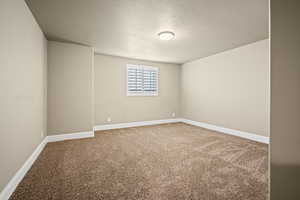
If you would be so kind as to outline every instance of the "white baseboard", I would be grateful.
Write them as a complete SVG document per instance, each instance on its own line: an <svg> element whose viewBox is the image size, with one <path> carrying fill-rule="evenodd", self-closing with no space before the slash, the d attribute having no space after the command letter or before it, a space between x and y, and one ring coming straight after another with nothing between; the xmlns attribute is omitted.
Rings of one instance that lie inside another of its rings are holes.
<svg viewBox="0 0 300 200"><path fill-rule="evenodd" d="M187 119L181 119L181 122L196 126L220 132L227 134L236 136L263 143L269 144L269 137L263 136L262 136L255 134L237 130L226 128L209 124L201 122L194 121Z"/></svg>
<svg viewBox="0 0 300 200"><path fill-rule="evenodd" d="M0 200L7 200L9 199L11 195L17 187L33 164L48 142L53 142L66 140L83 138L94 137L94 132L92 131L88 131L90 132L80 132L67 134L55 135L48 136L44 138L44 139L38 146L31 155L13 177L0 194Z"/></svg>
<svg viewBox="0 0 300 200"><path fill-rule="evenodd" d="M37 147L34 151L26 161L23 165L17 172L13 177L2 191L0 194L0 199L3 200L8 200L11 195L17 187L18 185L22 180L37 158L44 148L47 143L47 136Z"/></svg>
<svg viewBox="0 0 300 200"><path fill-rule="evenodd" d="M181 119L175 118L173 119L168 119L158 120L146 121L132 122L126 123L110 124L100 125L94 126L94 131L106 130L115 129L126 128L142 126L155 125L160 124L173 123L177 122L181 122Z"/></svg>
<svg viewBox="0 0 300 200"><path fill-rule="evenodd" d="M262 136L255 134L237 130L222 127L205 123L201 122L194 121L182 118L176 118L172 119L156 120L148 121L132 122L126 123L112 124L100 125L94 126L94 131L107 130L125 128L135 127L153 125L169 123L181 122L200 127L232 135L248 139L259 142L268 144L269 142L269 137Z"/></svg>
<svg viewBox="0 0 300 200"><path fill-rule="evenodd" d="M94 137L94 131L89 131L87 132L80 132L65 134L60 134L47 136L47 142L54 142L68 140L74 139L78 139L85 138Z"/></svg>

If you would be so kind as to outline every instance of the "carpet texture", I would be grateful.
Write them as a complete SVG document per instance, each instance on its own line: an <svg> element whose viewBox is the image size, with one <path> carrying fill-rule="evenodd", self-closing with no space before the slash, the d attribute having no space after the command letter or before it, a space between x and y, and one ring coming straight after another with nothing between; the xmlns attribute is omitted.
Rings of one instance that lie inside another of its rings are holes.
<svg viewBox="0 0 300 200"><path fill-rule="evenodd" d="M266 200L268 191L268 146L263 144L227 135L181 123L168 124L122 129L99 131L95 134L95 138L74 140L52 143L48 143L39 157L11 197L10 200L41 200L45 199L58 200L160 200L247 200Z"/></svg>

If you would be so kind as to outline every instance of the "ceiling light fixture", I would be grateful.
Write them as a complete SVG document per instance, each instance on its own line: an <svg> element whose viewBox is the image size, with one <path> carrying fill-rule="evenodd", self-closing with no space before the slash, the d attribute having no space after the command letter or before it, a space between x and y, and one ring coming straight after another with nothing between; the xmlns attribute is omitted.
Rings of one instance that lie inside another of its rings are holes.
<svg viewBox="0 0 300 200"><path fill-rule="evenodd" d="M164 32L160 32L158 35L161 40L170 40L174 38L175 36L176 35L172 32L168 31L162 31Z"/></svg>

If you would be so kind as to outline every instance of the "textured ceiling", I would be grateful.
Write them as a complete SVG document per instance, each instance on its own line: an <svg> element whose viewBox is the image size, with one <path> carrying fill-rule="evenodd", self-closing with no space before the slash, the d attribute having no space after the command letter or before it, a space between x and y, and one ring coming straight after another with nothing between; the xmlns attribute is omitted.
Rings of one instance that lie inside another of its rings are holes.
<svg viewBox="0 0 300 200"><path fill-rule="evenodd" d="M28 4L48 39L74 42L94 47L98 53L148 60L175 63L183 63L198 58L204 57L249 43L264 39L268 37L268 0L27 0ZM174 40L168 41L160 41L157 35L160 31L172 30L176 35Z"/></svg>

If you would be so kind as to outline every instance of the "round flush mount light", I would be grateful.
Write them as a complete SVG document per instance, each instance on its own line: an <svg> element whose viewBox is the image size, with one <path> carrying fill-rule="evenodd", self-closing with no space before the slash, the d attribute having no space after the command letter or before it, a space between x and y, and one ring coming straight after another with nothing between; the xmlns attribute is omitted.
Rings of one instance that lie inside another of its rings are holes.
<svg viewBox="0 0 300 200"><path fill-rule="evenodd" d="M164 32L160 32L158 35L161 40L170 40L174 38L175 36L175 34L173 32L169 31L162 31Z"/></svg>

